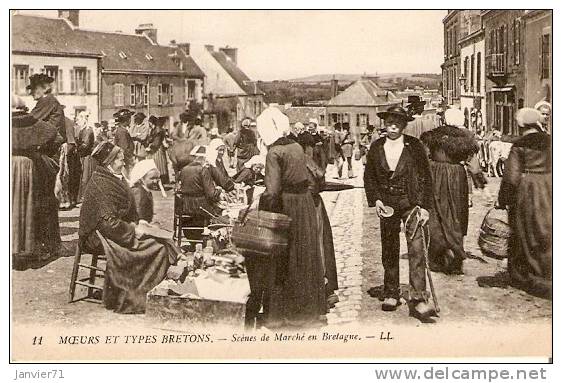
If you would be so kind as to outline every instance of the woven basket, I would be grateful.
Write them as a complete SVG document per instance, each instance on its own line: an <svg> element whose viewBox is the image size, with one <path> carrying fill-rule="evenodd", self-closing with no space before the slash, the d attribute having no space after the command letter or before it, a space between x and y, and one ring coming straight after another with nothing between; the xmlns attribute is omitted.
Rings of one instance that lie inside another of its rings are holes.
<svg viewBox="0 0 562 383"><path fill-rule="evenodd" d="M484 218L481 227L478 242L480 248L483 254L489 257L499 259L508 258L508 244L511 233L511 229L508 222L507 210L491 208Z"/></svg>
<svg viewBox="0 0 562 383"><path fill-rule="evenodd" d="M291 218L282 214L264 211L255 210L248 213L244 210L240 212L239 218L234 225L231 236L232 241L238 250L244 255L273 255L283 253L286 249L288 245L288 235L291 222Z"/></svg>

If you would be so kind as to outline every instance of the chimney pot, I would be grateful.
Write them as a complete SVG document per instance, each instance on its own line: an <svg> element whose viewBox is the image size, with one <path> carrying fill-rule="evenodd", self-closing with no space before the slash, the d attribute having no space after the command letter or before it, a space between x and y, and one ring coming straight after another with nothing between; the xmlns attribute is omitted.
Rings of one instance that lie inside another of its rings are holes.
<svg viewBox="0 0 562 383"><path fill-rule="evenodd" d="M144 35L148 37L154 44L157 44L157 29L155 28L154 27L152 23L142 23L144 24L139 24L139 25L135 30L135 34L140 35Z"/></svg>
<svg viewBox="0 0 562 383"><path fill-rule="evenodd" d="M227 57L229 57L234 64L237 64L237 53L238 49L227 46L225 47L219 49L219 50L224 53Z"/></svg>
<svg viewBox="0 0 562 383"><path fill-rule="evenodd" d="M79 25L79 10L58 10L58 17L61 18L68 20L73 26L78 27Z"/></svg>
<svg viewBox="0 0 562 383"><path fill-rule="evenodd" d="M334 76L331 80L331 96L332 98L336 96L337 96L338 92L338 81Z"/></svg>

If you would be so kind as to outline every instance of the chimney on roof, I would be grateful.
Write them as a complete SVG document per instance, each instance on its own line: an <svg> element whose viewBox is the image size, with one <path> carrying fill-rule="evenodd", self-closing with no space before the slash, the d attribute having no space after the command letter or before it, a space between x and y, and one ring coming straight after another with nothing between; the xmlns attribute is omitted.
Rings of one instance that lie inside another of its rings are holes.
<svg viewBox="0 0 562 383"><path fill-rule="evenodd" d="M186 55L190 55L190 43L177 43L178 48Z"/></svg>
<svg viewBox="0 0 562 383"><path fill-rule="evenodd" d="M135 30L135 34L140 35L144 35L148 37L153 43L153 44L157 44L157 29L155 28L154 27L152 23L142 23L144 24L139 24L139 25Z"/></svg>
<svg viewBox="0 0 562 383"><path fill-rule="evenodd" d="M330 92L331 98L335 97L338 93L338 80L337 80L334 75L333 78L331 80L331 88Z"/></svg>
<svg viewBox="0 0 562 383"><path fill-rule="evenodd" d="M228 57L229 57L234 64L237 64L237 48L233 48L228 46L221 48L218 49L222 52Z"/></svg>
<svg viewBox="0 0 562 383"><path fill-rule="evenodd" d="M213 52L214 50L214 45L207 44L206 46L205 44L205 48L209 51Z"/></svg>
<svg viewBox="0 0 562 383"><path fill-rule="evenodd" d="M178 46L176 41L177 40L173 39L169 41L171 42L169 43L171 47L176 47Z"/></svg>
<svg viewBox="0 0 562 383"><path fill-rule="evenodd" d="M58 17L61 18L68 20L73 26L78 27L79 25L79 10L58 10Z"/></svg>

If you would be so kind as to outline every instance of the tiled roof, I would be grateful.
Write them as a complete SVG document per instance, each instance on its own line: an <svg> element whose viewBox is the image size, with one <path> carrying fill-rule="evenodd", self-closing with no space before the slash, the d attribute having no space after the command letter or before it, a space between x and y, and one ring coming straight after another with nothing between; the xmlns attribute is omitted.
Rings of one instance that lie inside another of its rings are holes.
<svg viewBox="0 0 562 383"><path fill-rule="evenodd" d="M381 89L373 80L366 78L361 78L355 82L342 92L334 97L328 102L327 106L372 106L393 104L399 102L395 95L392 92Z"/></svg>
<svg viewBox="0 0 562 383"><path fill-rule="evenodd" d="M211 54L215 59L225 70L229 75L246 93L250 95L259 94L265 94L258 86L256 81L252 81L233 61L228 58L224 52L218 51L210 51Z"/></svg>
<svg viewBox="0 0 562 383"><path fill-rule="evenodd" d="M83 43L79 37L74 32L70 25L64 19L57 19L34 16L13 15L11 20L12 28L12 50L19 52L28 52L61 55L84 56L99 56L102 54L98 50L92 49Z"/></svg>
<svg viewBox="0 0 562 383"><path fill-rule="evenodd" d="M324 114L326 109L325 107L296 106L298 107L293 106L281 111L289 117L290 124L293 124L297 122L300 122L304 124L307 124L311 118L319 119L319 116Z"/></svg>
<svg viewBox="0 0 562 383"><path fill-rule="evenodd" d="M138 35L113 32L92 31L83 29L72 29L65 20L31 16L15 15L13 19L13 41L12 49L33 52L46 51L62 54L68 53L73 54L84 52L102 57L102 69L108 71L114 71L154 73L172 73L176 74L185 73L190 77L203 78L204 74L191 57L187 56L178 48L169 47L152 44L144 35ZM175 63L171 56L176 52L176 59L183 61L183 70Z"/></svg>

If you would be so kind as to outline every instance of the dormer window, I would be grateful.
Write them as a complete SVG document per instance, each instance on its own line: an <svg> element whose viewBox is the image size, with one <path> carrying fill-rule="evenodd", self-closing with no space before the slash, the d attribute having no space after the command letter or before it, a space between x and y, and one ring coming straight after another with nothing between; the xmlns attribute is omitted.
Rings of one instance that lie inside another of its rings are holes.
<svg viewBox="0 0 562 383"><path fill-rule="evenodd" d="M121 52L120 50L119 55L122 59L127 59L127 55L122 51Z"/></svg>
<svg viewBox="0 0 562 383"><path fill-rule="evenodd" d="M153 56L149 55L151 54L146 54L145 56L147 60L151 61L153 60Z"/></svg>

